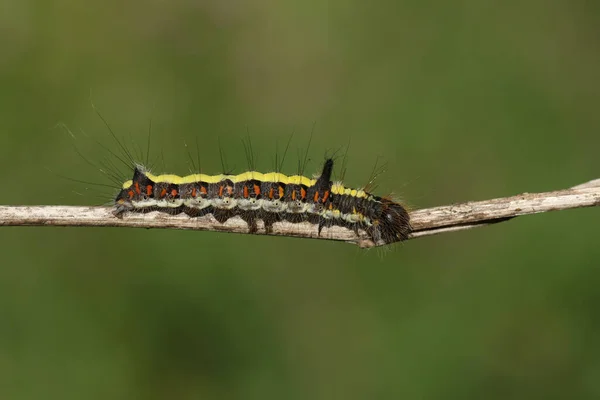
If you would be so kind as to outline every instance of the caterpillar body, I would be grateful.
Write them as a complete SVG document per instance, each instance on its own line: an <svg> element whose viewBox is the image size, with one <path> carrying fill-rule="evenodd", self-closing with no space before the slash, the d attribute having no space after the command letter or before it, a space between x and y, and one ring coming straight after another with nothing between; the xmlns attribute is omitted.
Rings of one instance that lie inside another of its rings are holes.
<svg viewBox="0 0 600 400"><path fill-rule="evenodd" d="M376 196L362 189L347 188L340 182L332 182L333 159L326 159L319 177L313 178L298 175L288 176L278 172L264 173L250 171L235 175L216 175L194 174L183 177L169 174L155 175L140 165L136 165L132 179L124 182L114 202L114 214L121 217L125 212L146 212L158 210L175 214L185 213L192 218L210 214L221 223L234 216L239 216L248 223L250 233L256 232L256 219L262 220L268 232L275 222L286 221L294 223L307 221L318 225L319 235L323 228L337 225L358 231L364 229L376 245L389 244L407 239L411 231L409 214L403 206L390 198Z"/></svg>

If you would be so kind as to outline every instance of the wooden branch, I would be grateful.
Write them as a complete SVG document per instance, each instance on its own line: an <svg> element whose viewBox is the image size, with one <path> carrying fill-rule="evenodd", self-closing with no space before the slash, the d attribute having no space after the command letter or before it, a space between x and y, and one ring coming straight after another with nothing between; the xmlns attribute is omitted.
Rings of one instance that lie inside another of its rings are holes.
<svg viewBox="0 0 600 400"><path fill-rule="evenodd" d="M569 189L551 192L529 194L525 193L517 196L416 210L410 213L413 231L409 238L414 238L447 232L462 230L501 222L522 215L585 207L600 206L600 178ZM224 223L220 223L209 214L205 216L192 218L184 214L172 215L161 212L153 212L145 214L128 213L122 218L115 217L110 207L44 206L0 206L0 226L93 226L184 229L239 233L248 233L248 224L238 217L231 218ZM337 240L356 244L364 248L377 246L364 231L359 231L358 237L352 230L340 227L324 228L319 237L316 225L308 223L279 222L274 224L271 235ZM267 234L261 221L257 221L258 234Z"/></svg>

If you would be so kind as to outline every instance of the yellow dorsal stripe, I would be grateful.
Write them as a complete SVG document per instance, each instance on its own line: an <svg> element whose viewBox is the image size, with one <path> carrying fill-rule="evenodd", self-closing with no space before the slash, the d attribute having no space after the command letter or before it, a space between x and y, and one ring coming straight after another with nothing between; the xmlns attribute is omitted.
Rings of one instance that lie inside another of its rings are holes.
<svg viewBox="0 0 600 400"><path fill-rule="evenodd" d="M162 183L183 184L196 182L217 183L227 179L235 183L251 180L257 180L263 182L280 182L284 184L299 184L307 186L313 186L317 180L298 175L288 176L278 172L264 173L253 171L248 171L237 175L225 175L221 174L217 175L195 174L182 177L174 174L169 174L155 175L146 171L146 176L155 183ZM132 185L132 181L128 180L123 185L124 190Z"/></svg>
<svg viewBox="0 0 600 400"><path fill-rule="evenodd" d="M332 193L338 195L346 195L358 198L366 198L370 196L370 195L363 190L361 189L353 189L345 187L344 185L338 182L333 184L331 190Z"/></svg>

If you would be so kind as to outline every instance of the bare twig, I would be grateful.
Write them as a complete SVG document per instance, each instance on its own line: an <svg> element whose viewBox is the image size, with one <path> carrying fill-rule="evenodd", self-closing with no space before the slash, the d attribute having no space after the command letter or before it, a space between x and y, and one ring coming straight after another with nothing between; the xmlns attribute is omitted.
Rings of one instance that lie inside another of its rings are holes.
<svg viewBox="0 0 600 400"><path fill-rule="evenodd" d="M600 205L600 178L565 190L533 194L525 193L517 196L416 210L410 213L413 230L411 238L467 229L497 223L522 215ZM231 218L224 223L220 223L210 215L192 218L184 214L172 215L156 212L146 214L128 213L122 218L115 217L109 207L48 206L0 206L0 226L94 226L185 229L241 233L248 233L248 224L238 217ZM375 246L364 231L359 231L358 236L353 231L340 227L325 228L319 237L316 225L308 223L299 223L279 222L274 224L271 235L337 240L357 244L362 247L371 247ZM267 234L263 225L259 220L257 234Z"/></svg>

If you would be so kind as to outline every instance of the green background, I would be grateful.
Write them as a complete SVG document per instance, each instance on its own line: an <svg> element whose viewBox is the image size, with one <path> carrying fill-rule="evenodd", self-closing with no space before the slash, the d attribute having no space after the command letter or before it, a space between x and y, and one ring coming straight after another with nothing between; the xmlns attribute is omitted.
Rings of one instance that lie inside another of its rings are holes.
<svg viewBox="0 0 600 400"><path fill-rule="evenodd" d="M395 193L415 208L565 188L600 177L600 7L593 1L357 1L159 1L5 0L0 6L0 204L59 204L90 205L110 202L114 192L59 177L106 183L106 178L77 154L73 144L93 162L100 162L115 145L90 103L95 104L120 138L144 148L152 119L152 155L164 159L167 172L187 173L187 144L199 144L203 172L220 172L219 141L236 172L247 168L241 139L249 130L260 170L270 170L276 147L295 132L285 169L292 171L315 123L308 173L316 172L325 152L350 142L347 185L364 185L378 156L389 163L376 193ZM333 399L600 398L600 209L580 209L519 218L493 227L409 241L382 255L337 242L169 230L15 227L0 228L0 399L78 398Z"/></svg>

